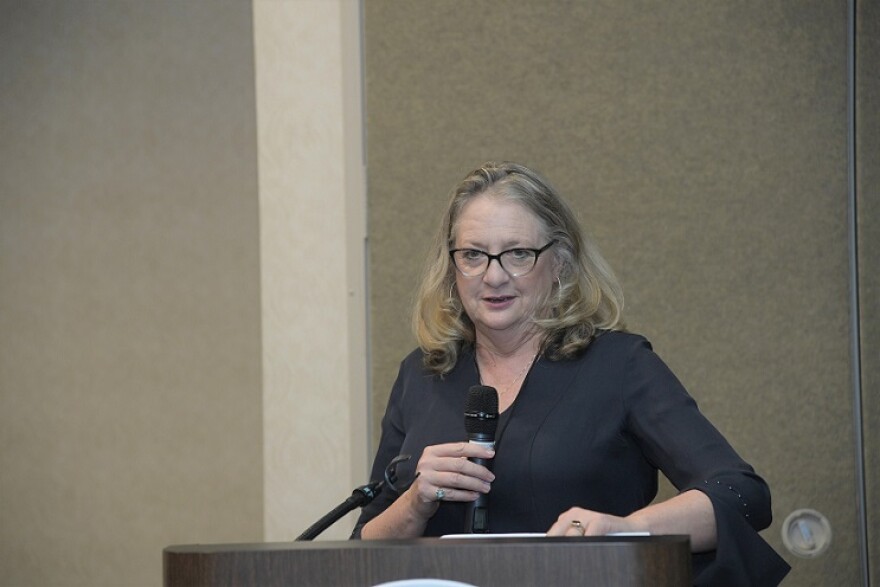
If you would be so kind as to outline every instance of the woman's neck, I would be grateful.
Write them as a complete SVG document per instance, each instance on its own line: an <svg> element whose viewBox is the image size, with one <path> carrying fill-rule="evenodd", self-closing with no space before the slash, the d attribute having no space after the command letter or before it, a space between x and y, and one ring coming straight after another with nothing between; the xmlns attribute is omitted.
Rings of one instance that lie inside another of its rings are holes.
<svg viewBox="0 0 880 587"><path fill-rule="evenodd" d="M512 405L518 395L527 374L539 354L540 346L538 337L531 337L514 348L506 348L500 349L495 345L491 346L483 343L478 339L475 350L477 367L479 372L481 384L491 386L497 390L499 399L499 410L503 412Z"/></svg>
<svg viewBox="0 0 880 587"><path fill-rule="evenodd" d="M477 353L481 358L496 361L503 361L520 358L524 356L532 357L540 351L541 343L538 333L528 332L516 337L508 337L502 338L482 335L477 331L475 345Z"/></svg>

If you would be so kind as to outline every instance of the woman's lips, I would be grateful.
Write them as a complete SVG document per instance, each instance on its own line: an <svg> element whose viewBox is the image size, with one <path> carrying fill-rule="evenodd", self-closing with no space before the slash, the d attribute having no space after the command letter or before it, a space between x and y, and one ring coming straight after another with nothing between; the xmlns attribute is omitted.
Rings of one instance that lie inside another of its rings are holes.
<svg viewBox="0 0 880 587"><path fill-rule="evenodd" d="M487 296L482 299L486 304L493 308L499 309L504 308L511 304L515 298L515 296Z"/></svg>

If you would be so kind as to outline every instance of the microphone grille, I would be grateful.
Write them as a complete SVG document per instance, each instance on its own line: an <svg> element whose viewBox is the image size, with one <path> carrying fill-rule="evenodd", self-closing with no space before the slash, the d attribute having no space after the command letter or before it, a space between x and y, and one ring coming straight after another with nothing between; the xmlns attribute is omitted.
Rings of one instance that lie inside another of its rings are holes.
<svg viewBox="0 0 880 587"><path fill-rule="evenodd" d="M478 385L470 388L465 406L465 429L468 434L480 434L494 437L498 421L498 394L494 387Z"/></svg>

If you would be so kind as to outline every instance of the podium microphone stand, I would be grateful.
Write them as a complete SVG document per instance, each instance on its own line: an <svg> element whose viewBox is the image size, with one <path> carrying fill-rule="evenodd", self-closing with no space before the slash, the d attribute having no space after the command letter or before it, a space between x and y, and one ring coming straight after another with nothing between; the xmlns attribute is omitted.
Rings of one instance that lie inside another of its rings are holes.
<svg viewBox="0 0 880 587"><path fill-rule="evenodd" d="M355 489L351 496L303 532L295 541L308 541L313 539L341 518L353 510L367 505L381 492L382 488L386 485L399 494L409 487L398 488L394 485L397 481L396 468L397 464L409 460L412 455L399 455L393 459L385 469L384 480L371 482Z"/></svg>

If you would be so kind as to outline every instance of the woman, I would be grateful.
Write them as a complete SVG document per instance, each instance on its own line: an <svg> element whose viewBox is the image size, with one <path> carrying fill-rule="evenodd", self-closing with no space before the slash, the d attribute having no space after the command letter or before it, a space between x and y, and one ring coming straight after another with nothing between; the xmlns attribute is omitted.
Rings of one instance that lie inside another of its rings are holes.
<svg viewBox="0 0 880 587"><path fill-rule="evenodd" d="M618 531L690 535L698 585L776 585L788 571L788 567L756 533L771 524L770 497L766 484L700 413L691 397L642 337L625 332L621 321L622 295L612 271L582 231L571 210L546 181L530 169L513 163L487 163L470 173L454 191L431 253L432 258L422 281L412 322L421 347L403 360L382 424L382 437L373 469L373 478L381 478L385 466L400 453L414 456L397 468L401 484L408 487L399 495L387 489L364 509L353 536L369 539L433 536L462 532L466 505L483 493L490 496L489 532L544 532L552 536L602 535ZM494 452L466 440L462 413L468 389L480 383L498 390L500 416ZM654 505L659 468L680 491L678 496ZM491 459L491 470L467 459Z"/></svg>

